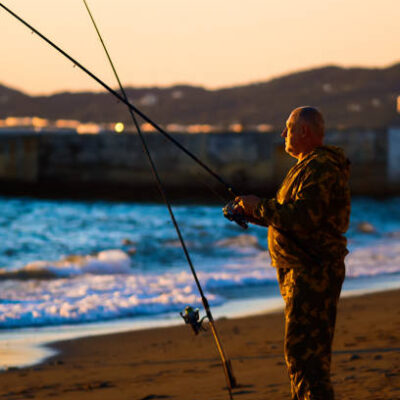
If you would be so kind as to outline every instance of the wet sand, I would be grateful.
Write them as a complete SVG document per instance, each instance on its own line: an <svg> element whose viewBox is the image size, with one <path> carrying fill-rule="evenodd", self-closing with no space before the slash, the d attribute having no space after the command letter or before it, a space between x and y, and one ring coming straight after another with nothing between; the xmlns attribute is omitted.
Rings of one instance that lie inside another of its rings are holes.
<svg viewBox="0 0 400 400"><path fill-rule="evenodd" d="M0 373L0 399L18 400L27 399L75 399L146 400L155 399L206 400L229 399L225 386L225 381L211 333L207 331L195 337L188 326L180 326L106 335L68 341L57 343L54 347L61 351L58 355L37 366L23 369L12 369ZM391 400L400 399L400 290L341 299L340 303L334 348L332 374L337 399L358 399ZM279 400L290 399L289 384L283 357L283 312L235 319L222 319L217 321L217 326L227 352L232 361L233 369L240 386L233 391L234 399L249 400Z"/></svg>

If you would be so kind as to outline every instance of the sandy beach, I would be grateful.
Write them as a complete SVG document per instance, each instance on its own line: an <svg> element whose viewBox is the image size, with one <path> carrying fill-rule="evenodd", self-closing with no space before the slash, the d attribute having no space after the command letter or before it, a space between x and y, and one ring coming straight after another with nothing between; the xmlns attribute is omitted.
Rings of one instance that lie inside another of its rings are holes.
<svg viewBox="0 0 400 400"><path fill-rule="evenodd" d="M188 326L181 326L138 331L79 339L57 343L53 346L59 351L58 355L37 366L23 369L11 369L0 374L0 398L12 400L53 398L60 399L102 399L135 400L168 399L195 400L228 399L224 377L210 331L194 336ZM337 399L386 399L391 400L400 399L400 291L396 290L341 299L340 303L334 348L332 374ZM283 312L233 319L221 319L217 321L217 327L229 356L239 385L233 392L234 399L251 400L265 399L276 400L289 399L289 384L283 357Z"/></svg>

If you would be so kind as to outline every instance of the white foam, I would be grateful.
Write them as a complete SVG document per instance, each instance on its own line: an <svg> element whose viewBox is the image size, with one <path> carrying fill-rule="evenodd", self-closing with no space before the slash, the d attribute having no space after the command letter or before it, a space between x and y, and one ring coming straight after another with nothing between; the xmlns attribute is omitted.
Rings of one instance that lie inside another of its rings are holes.
<svg viewBox="0 0 400 400"><path fill-rule="evenodd" d="M146 314L157 314L184 308L186 304L200 305L199 299L193 284L193 279L188 273L182 273L177 276L173 274L167 274L159 276L143 275L83 275L68 279L62 279L38 281L15 281L13 285L0 284L3 300L0 304L0 328L86 322ZM214 295L208 294L211 303L217 304L222 301Z"/></svg>
<svg viewBox="0 0 400 400"><path fill-rule="evenodd" d="M18 271L30 272L34 273L41 272L50 272L50 273L60 277L65 277L84 274L108 275L119 274L129 274L131 271L131 261L129 255L118 249L99 252L97 255L73 256L69 256L55 262L47 261L36 261L28 264Z"/></svg>
<svg viewBox="0 0 400 400"><path fill-rule="evenodd" d="M123 252L113 250L93 256L82 257L72 262L63 260L55 263L43 262L32 263L23 270L41 271L48 270L57 273L58 279L5 280L0 282L0 291L2 298L0 302L0 328L19 327L87 322L147 314L158 314L182 309L187 304L200 306L200 299L191 273L187 271L173 273L169 272L163 274L137 273L130 269L128 274L128 265L126 257ZM275 270L265 268L267 254L263 252L248 260L249 264L246 269L242 264L226 264L221 271L213 272L198 271L198 277L207 292L207 297L211 304L222 304L224 299L208 291L216 288L266 283L274 279Z"/></svg>
<svg viewBox="0 0 400 400"><path fill-rule="evenodd" d="M188 304L199 307L200 301L192 275L189 270L178 270L162 273L140 273L132 268L129 256L121 250L109 250L93 255L67 257L56 262L38 261L13 272L14 279L4 279L0 281L0 328L20 327L88 322L142 315L152 315L181 310ZM241 257L232 258L213 270L198 268L198 276L209 301L213 305L221 305L226 301L221 295L217 295L222 288L235 288L276 283L276 270L270 267L269 257L265 251L254 249L254 239L240 239L247 250L250 242L253 246ZM375 242L374 245L354 249L346 259L348 277L372 276L400 272L400 241L395 238ZM54 279L15 279L20 271L31 273L33 278L37 272L51 272Z"/></svg>
<svg viewBox="0 0 400 400"><path fill-rule="evenodd" d="M397 239L387 239L378 241L372 245L365 247L357 248L350 252L350 253L346 260L347 276L353 277L366 276L371 276L383 274L388 274L400 272L400 241Z"/></svg>

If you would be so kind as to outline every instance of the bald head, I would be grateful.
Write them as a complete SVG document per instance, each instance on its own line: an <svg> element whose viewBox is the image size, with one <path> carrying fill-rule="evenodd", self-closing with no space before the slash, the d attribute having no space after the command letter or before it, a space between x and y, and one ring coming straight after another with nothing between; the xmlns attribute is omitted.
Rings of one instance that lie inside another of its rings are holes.
<svg viewBox="0 0 400 400"><path fill-rule="evenodd" d="M296 115L300 123L307 125L311 133L322 139L324 136L325 125L323 117L320 111L313 107L307 106L299 107L291 112Z"/></svg>
<svg viewBox="0 0 400 400"><path fill-rule="evenodd" d="M308 153L317 147L323 145L324 129L324 120L322 114L316 108L307 106L297 108L292 111L286 123L286 127L282 133L282 135L285 139L285 149L287 153L300 160Z"/></svg>

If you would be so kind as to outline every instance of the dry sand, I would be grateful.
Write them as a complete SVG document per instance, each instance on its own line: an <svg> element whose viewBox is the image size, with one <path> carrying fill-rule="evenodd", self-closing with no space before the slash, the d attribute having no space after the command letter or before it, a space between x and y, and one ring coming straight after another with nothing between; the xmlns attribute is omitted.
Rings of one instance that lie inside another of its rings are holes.
<svg viewBox="0 0 400 400"><path fill-rule="evenodd" d="M11 370L0 373L0 399L78 399L143 400L158 399L207 400L228 399L224 377L210 332L203 333L195 337L187 326L146 330L66 341L54 346L61 351L57 356L36 367ZM400 291L390 291L343 299L340 303L334 348L332 374L337 399L375 399L400 399ZM240 386L234 390L234 400L280 400L289 399L289 384L283 357L283 313L266 315L217 321L217 326L228 354L232 361L234 372Z"/></svg>

